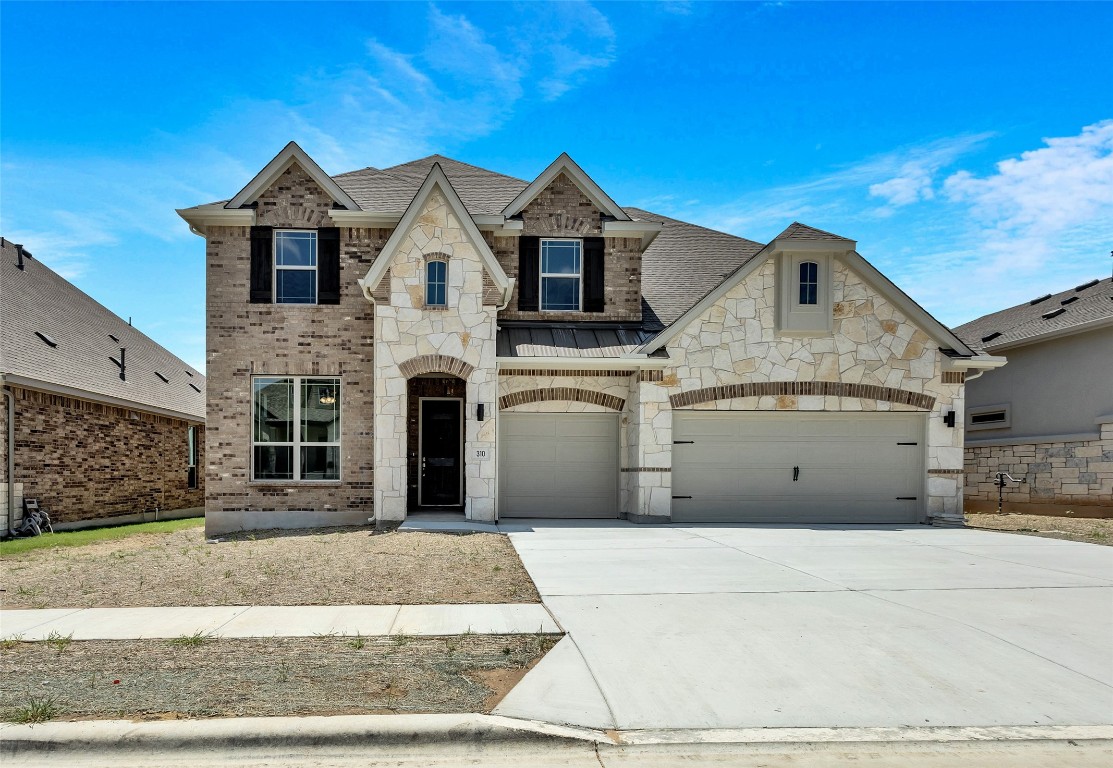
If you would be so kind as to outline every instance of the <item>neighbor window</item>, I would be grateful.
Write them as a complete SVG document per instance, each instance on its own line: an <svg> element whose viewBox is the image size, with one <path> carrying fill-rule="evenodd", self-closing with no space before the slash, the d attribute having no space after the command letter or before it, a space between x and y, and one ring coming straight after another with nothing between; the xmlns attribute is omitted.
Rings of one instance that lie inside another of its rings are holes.
<svg viewBox="0 0 1113 768"><path fill-rule="evenodd" d="M301 377L277 378L257 377L253 379L253 480L340 480L340 418L341 386L339 378Z"/></svg>
<svg viewBox="0 0 1113 768"><path fill-rule="evenodd" d="M313 304L317 303L317 233L312 231L279 231L274 232L274 299L275 303Z"/></svg>
<svg viewBox="0 0 1113 768"><path fill-rule="evenodd" d="M446 287L447 283L447 262L436 260L427 262L426 269L426 306L437 307L444 307L447 303Z"/></svg>
<svg viewBox="0 0 1113 768"><path fill-rule="evenodd" d="M197 427L192 425L187 427L187 488L192 489L198 488L198 484L197 461L198 457L197 444Z"/></svg>
<svg viewBox="0 0 1113 768"><path fill-rule="evenodd" d="M799 305L818 305L818 264L815 262L808 261L799 263Z"/></svg>
<svg viewBox="0 0 1113 768"><path fill-rule="evenodd" d="M581 286L582 244L580 240L541 240L540 309L544 311L579 311L581 307Z"/></svg>
<svg viewBox="0 0 1113 768"><path fill-rule="evenodd" d="M1009 428L1011 424L1010 406L1006 404L970 407L967 411L967 430L979 430Z"/></svg>

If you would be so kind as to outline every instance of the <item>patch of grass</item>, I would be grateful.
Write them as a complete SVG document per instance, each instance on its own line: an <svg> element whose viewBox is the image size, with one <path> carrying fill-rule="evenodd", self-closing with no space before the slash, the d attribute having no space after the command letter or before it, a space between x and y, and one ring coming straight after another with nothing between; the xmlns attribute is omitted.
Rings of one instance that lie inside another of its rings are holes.
<svg viewBox="0 0 1113 768"><path fill-rule="evenodd" d="M60 654L65 651L66 647L73 641L72 637L72 633L64 636L56 631L51 631L44 643L53 648Z"/></svg>
<svg viewBox="0 0 1113 768"><path fill-rule="evenodd" d="M23 635L19 634L11 637L0 640L0 650L11 650L19 646L23 641Z"/></svg>
<svg viewBox="0 0 1113 768"><path fill-rule="evenodd" d="M0 556L12 556L39 549L82 546L102 541L113 540L144 533L169 533L188 528L200 527L204 525L204 518L185 518L185 519L133 524L120 526L60 532L52 534L48 533L36 537L0 542Z"/></svg>
<svg viewBox="0 0 1113 768"><path fill-rule="evenodd" d="M199 647L212 638L206 633L198 630L190 635L184 635L168 640L172 646L194 648Z"/></svg>
<svg viewBox="0 0 1113 768"><path fill-rule="evenodd" d="M412 636L404 634L398 634L391 636L391 640L394 645L399 647L403 647L409 644L414 639Z"/></svg>
<svg viewBox="0 0 1113 768"><path fill-rule="evenodd" d="M43 722L50 720L57 716L61 710L57 700L52 696L39 697L30 696L26 705L14 708L5 717L8 721L23 724L31 724Z"/></svg>
<svg viewBox="0 0 1113 768"><path fill-rule="evenodd" d="M356 650L362 650L365 646L365 641L361 635L357 634L354 638L348 641L348 646Z"/></svg>

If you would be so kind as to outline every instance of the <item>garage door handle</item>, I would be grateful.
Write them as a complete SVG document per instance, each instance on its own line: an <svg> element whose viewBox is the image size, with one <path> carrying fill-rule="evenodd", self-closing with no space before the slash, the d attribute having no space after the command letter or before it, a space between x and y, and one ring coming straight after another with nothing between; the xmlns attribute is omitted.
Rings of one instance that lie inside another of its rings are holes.
<svg viewBox="0 0 1113 768"><path fill-rule="evenodd" d="M918 445L918 442L898 442L897 445L900 446L913 446Z"/></svg>
<svg viewBox="0 0 1113 768"><path fill-rule="evenodd" d="M918 497L913 496L909 497L907 496L904 496L900 497L896 497L897 500L917 500Z"/></svg>
<svg viewBox="0 0 1113 768"><path fill-rule="evenodd" d="M800 470L799 466L795 466L793 472L793 482L797 482L799 478L799 474Z"/></svg>
<svg viewBox="0 0 1113 768"><path fill-rule="evenodd" d="M691 499L694 498L690 495L674 495L670 498L675 499Z"/></svg>
<svg viewBox="0 0 1113 768"><path fill-rule="evenodd" d="M674 440L673 443L674 445L685 444L694 444L695 441L689 440Z"/></svg>

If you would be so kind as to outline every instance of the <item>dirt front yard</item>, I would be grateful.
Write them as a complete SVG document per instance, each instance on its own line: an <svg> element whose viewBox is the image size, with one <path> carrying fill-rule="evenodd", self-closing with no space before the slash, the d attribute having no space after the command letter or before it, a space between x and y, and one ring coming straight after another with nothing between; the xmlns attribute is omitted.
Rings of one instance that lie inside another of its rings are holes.
<svg viewBox="0 0 1113 768"><path fill-rule="evenodd" d="M339 637L259 639L97 641L4 643L0 650L4 673L0 681L0 718L11 721L55 719L162 719L184 717L226 717L402 713L490 712L497 702L559 638L536 635L498 636L465 635L435 638L390 637L380 638Z"/></svg>
<svg viewBox="0 0 1113 768"><path fill-rule="evenodd" d="M56 547L3 556L0 604L4 609L27 608L251 605L437 604L442 603L519 603L540 601L536 590L507 537L494 533L453 534L400 531L373 535L366 529L329 529L259 532L207 544L201 527L165 533L142 534L75 547Z"/></svg>
<svg viewBox="0 0 1113 768"><path fill-rule="evenodd" d="M1106 545L1113 545L1113 519L1084 518L1067 516L1059 517L1036 515L984 513L986 514L966 514L966 524L971 527L1015 532L1024 534Z"/></svg>

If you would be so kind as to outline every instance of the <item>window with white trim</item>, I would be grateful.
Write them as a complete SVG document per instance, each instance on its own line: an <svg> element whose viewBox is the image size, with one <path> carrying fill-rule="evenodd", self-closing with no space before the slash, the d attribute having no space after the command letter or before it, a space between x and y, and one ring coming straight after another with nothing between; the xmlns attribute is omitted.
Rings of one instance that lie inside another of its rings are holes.
<svg viewBox="0 0 1113 768"><path fill-rule="evenodd" d="M194 424L187 427L187 488L191 489L195 489L199 487L198 480L197 463L198 459L197 428Z"/></svg>
<svg viewBox="0 0 1113 768"><path fill-rule="evenodd" d="M274 303L317 304L317 235L316 231L292 230L276 230L274 234Z"/></svg>
<svg viewBox="0 0 1113 768"><path fill-rule="evenodd" d="M433 307L447 307L447 262L440 260L431 260L426 265L426 306Z"/></svg>
<svg viewBox="0 0 1113 768"><path fill-rule="evenodd" d="M975 431L979 430L1002 429L1011 427L1011 409L1009 404L999 404L995 405L968 407L966 414L966 429Z"/></svg>
<svg viewBox="0 0 1113 768"><path fill-rule="evenodd" d="M819 284L818 277L819 271L818 264L813 261L805 261L798 264L798 296L800 305L817 305Z"/></svg>
<svg viewBox="0 0 1113 768"><path fill-rule="evenodd" d="M565 239L553 240L542 239L540 245L540 310L545 311L580 311L582 304L582 241Z"/></svg>
<svg viewBox="0 0 1113 768"><path fill-rule="evenodd" d="M340 480L340 422L341 384L339 377L253 377L253 405L252 476L254 480L315 481Z"/></svg>

